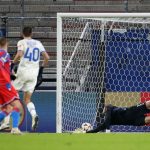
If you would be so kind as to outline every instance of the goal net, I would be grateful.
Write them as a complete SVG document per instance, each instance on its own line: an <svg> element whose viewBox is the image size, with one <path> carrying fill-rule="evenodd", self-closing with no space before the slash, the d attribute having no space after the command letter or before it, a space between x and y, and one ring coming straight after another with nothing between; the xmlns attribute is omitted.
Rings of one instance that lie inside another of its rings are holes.
<svg viewBox="0 0 150 150"><path fill-rule="evenodd" d="M72 131L80 127L82 123L87 122L91 123L95 127L104 122L104 117L102 113L105 104L110 104L121 107L127 107L139 103L144 100L148 100L148 97L142 96L150 93L149 79L150 41L150 14L146 16L142 13L140 17L134 13L130 18L130 14L84 14L58 14L57 21L57 96L57 132L65 132ZM129 126L112 126L111 131L150 131L148 126L137 127Z"/></svg>

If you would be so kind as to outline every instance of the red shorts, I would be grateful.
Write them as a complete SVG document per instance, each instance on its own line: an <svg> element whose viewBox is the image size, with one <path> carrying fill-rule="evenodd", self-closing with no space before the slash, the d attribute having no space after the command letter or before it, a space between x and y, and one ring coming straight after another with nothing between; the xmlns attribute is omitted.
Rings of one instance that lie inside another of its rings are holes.
<svg viewBox="0 0 150 150"><path fill-rule="evenodd" d="M19 97L18 93L12 85L11 84L9 89L8 87L3 85L2 87L0 84L0 107L4 106L8 104L17 99L19 99Z"/></svg>

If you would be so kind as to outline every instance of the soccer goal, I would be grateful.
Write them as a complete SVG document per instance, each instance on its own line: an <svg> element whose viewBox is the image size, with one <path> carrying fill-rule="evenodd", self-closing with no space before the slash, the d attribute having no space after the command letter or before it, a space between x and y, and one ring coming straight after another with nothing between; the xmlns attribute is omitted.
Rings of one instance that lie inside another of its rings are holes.
<svg viewBox="0 0 150 150"><path fill-rule="evenodd" d="M88 122L95 126L99 125L104 121L104 117L102 113L105 104L111 104L122 107L130 106L141 102L142 96L144 92L150 92L149 80L150 81L149 75L150 47L150 13L58 13L57 16L57 133L72 131L80 127L83 122ZM116 126L112 127L112 131L150 131L149 127Z"/></svg>

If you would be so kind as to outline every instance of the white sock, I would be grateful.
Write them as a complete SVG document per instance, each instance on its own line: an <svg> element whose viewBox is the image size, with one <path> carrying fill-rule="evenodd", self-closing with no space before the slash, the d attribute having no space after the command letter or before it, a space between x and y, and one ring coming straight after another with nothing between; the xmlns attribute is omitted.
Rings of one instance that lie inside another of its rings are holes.
<svg viewBox="0 0 150 150"><path fill-rule="evenodd" d="M4 124L10 124L10 114L4 118Z"/></svg>
<svg viewBox="0 0 150 150"><path fill-rule="evenodd" d="M37 115L34 104L31 102L30 101L27 105L28 110L33 118L34 117Z"/></svg>

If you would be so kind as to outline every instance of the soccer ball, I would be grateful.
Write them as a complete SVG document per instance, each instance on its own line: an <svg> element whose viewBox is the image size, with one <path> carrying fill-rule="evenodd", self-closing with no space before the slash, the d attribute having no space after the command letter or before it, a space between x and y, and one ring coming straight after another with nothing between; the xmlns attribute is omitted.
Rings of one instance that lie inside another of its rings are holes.
<svg viewBox="0 0 150 150"><path fill-rule="evenodd" d="M93 129L92 125L89 123L86 122L81 125L83 126L81 126L83 131L88 131Z"/></svg>

